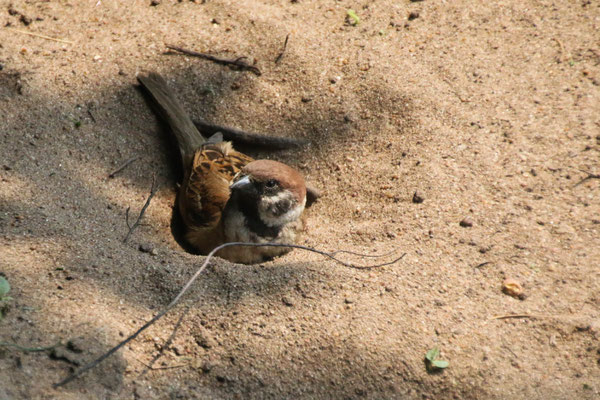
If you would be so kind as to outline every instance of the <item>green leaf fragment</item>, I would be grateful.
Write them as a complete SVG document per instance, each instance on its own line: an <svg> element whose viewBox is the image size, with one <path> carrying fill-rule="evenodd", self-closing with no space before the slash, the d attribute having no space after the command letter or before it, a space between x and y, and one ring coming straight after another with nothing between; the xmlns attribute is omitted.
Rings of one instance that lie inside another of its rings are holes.
<svg viewBox="0 0 600 400"><path fill-rule="evenodd" d="M426 354L426 359L432 362L437 359L438 355L439 357L440 352L439 348L436 346L428 351Z"/></svg>
<svg viewBox="0 0 600 400"><path fill-rule="evenodd" d="M347 15L350 19L351 21L349 22L353 25L357 25L360 23L360 19L356 13L353 9L348 9L347 11Z"/></svg>
<svg viewBox="0 0 600 400"><path fill-rule="evenodd" d="M431 360L431 365L436 368L443 369L448 367L449 366L449 362L444 360L433 360L432 362Z"/></svg>
<svg viewBox="0 0 600 400"><path fill-rule="evenodd" d="M0 299L1 299L9 293L11 288L9 283L7 279L1 276L0 277Z"/></svg>

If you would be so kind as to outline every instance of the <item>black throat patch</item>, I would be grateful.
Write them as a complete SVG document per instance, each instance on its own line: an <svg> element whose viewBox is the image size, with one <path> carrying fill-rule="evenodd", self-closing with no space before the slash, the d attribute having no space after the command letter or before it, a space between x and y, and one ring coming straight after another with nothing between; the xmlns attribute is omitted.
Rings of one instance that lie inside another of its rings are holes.
<svg viewBox="0 0 600 400"><path fill-rule="evenodd" d="M269 226L264 223L259 216L257 203L255 199L239 199L239 209L245 217L245 223L249 230L258 236L266 238L276 238L282 230L282 226Z"/></svg>

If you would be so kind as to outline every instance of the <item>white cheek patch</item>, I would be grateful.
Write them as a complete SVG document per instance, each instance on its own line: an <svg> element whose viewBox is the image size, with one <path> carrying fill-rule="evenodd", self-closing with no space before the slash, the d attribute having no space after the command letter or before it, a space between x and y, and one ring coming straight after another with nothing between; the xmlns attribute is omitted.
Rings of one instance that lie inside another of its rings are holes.
<svg viewBox="0 0 600 400"><path fill-rule="evenodd" d="M263 198L259 206L259 216L263 223L270 227L280 226L296 220L300 217L305 207L306 199L305 195L303 202L297 205L281 215L275 215L272 211L279 202L289 201L292 205L294 200L291 192L283 191L274 196Z"/></svg>

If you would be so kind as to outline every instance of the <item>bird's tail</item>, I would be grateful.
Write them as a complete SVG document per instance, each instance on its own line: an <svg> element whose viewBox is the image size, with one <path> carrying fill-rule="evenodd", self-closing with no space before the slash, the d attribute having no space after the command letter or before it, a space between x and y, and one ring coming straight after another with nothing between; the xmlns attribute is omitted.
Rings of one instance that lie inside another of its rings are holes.
<svg viewBox="0 0 600 400"><path fill-rule="evenodd" d="M179 146L184 167L190 163L193 157L195 152L206 140L196 127L186 112L173 91L169 88L167 83L163 77L157 73L150 73L145 75L140 74L136 77L140 83L152 97L156 105L155 109L159 115L169 126L176 138Z"/></svg>

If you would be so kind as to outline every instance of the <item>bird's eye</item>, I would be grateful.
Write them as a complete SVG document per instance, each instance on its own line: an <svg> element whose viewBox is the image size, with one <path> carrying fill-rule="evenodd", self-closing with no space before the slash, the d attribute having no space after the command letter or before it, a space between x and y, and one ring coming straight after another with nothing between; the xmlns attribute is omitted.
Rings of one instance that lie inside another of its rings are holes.
<svg viewBox="0 0 600 400"><path fill-rule="evenodd" d="M273 188L277 186L277 181L273 179L271 179L265 182L265 187L268 188Z"/></svg>

